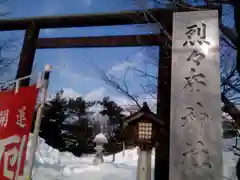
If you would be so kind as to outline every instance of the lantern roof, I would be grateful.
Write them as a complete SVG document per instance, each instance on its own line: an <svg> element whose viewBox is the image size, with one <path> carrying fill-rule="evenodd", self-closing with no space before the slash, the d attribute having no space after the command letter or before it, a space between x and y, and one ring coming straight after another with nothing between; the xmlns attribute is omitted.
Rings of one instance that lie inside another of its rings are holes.
<svg viewBox="0 0 240 180"><path fill-rule="evenodd" d="M132 114L124 119L124 124L128 124L136 120L139 120L141 118L147 118L152 120L157 123L161 125L165 125L164 124L160 119L158 115L152 112L146 102L143 102L143 104L142 108L138 111Z"/></svg>

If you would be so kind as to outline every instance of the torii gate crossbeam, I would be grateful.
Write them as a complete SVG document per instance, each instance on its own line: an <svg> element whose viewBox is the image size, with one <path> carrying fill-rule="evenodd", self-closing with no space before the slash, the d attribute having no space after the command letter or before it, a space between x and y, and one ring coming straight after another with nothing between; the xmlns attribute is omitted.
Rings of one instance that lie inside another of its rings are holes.
<svg viewBox="0 0 240 180"><path fill-rule="evenodd" d="M171 40L163 33L158 34L138 35L112 36L90 37L57 38L39 38L40 29L53 28L89 27L96 26L105 26L124 25L156 23L156 21L161 22L161 24L170 35L172 32L172 16L173 12L182 11L190 11L194 9L187 7L180 7L175 8L168 8L148 9L147 12L139 10L140 11L127 11L115 13L88 14L59 16L50 16L15 19L4 19L0 20L0 31L22 30L26 30L17 73L16 78L24 77L31 74L36 49L51 48L65 48L98 47L149 46L159 46L160 50L158 72L157 108L157 113L167 126L168 131L160 143L161 147L156 149L155 172L155 180L168 180L169 170L169 134L170 114L171 72ZM211 7L202 6L195 9L220 9L219 5ZM22 81L21 85L25 86L29 85L29 79Z"/></svg>

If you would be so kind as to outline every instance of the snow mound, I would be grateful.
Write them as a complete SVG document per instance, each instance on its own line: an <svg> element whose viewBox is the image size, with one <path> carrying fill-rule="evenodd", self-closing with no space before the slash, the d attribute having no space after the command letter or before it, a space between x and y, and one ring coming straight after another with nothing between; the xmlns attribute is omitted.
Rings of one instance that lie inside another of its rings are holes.
<svg viewBox="0 0 240 180"><path fill-rule="evenodd" d="M106 156L104 158L104 163L100 165L93 165L94 155L85 155L80 158L76 157L71 153L67 152L60 152L47 145L43 139L39 138L38 145L34 167L33 179L36 180L80 180L109 180L116 179L114 180L136 179L136 171L138 155L138 148L134 148L130 149L120 152L115 155L115 162L112 162L112 155ZM235 171L235 167L238 157L234 155L234 153L232 149L228 147L234 144L234 139L228 139L228 141L224 143L223 158L224 165L223 166L223 172L224 180L236 180ZM28 169L28 165L26 164L25 172L25 176L18 179L19 180L25 180ZM153 149L152 156L152 169L154 166L155 151ZM31 139L32 136L29 137L28 149L30 149L32 144ZM28 150L27 157L30 155ZM153 168L152 173L153 175Z"/></svg>
<svg viewBox="0 0 240 180"><path fill-rule="evenodd" d="M60 152L47 145L43 139L39 138L38 145L34 167L33 178L35 180L43 180L41 179L50 180L77 180L81 177L81 180L107 180L114 179L119 180L132 179L136 178L137 155L138 149L136 148L130 149L120 153L116 154L115 158L115 162L112 162L112 155L104 157L105 163L97 166L93 164L94 155L84 155L81 157L75 157L72 153L66 152ZM32 136L30 135L29 139L27 155L27 160L31 149L32 141ZM24 176L19 178L18 180L25 180L28 172L28 163L26 160L25 172ZM125 156L122 155L125 154Z"/></svg>
<svg viewBox="0 0 240 180"><path fill-rule="evenodd" d="M76 157L71 153L67 152L60 152L47 145L43 139L39 138L38 142L38 146L36 154L36 158L34 166L33 179L36 180L80 180L113 180L111 179L117 180L136 179L136 171L138 156L138 148L134 148L130 149L120 152L115 155L115 162L112 162L112 155L106 156L104 158L104 163L100 165L93 165L94 155L85 155L80 158ZM224 180L236 180L235 166L237 162L238 157L234 155L234 150L232 147L235 142L235 138L231 139L224 139L223 142L224 147L223 150L223 172ZM30 150L32 145L32 137L30 134L28 146L27 159L28 159ZM28 165L26 161L25 176L18 179L19 180L25 180L28 170ZM152 156L152 168L154 168L155 155L155 151L153 149ZM103 139L107 141L105 135L101 133L97 135L97 138ZM230 120L228 114L223 113L223 117ZM153 169L152 172L153 175Z"/></svg>
<svg viewBox="0 0 240 180"><path fill-rule="evenodd" d="M98 143L104 144L108 143L108 142L107 138L104 134L100 133L98 134L94 137L93 142Z"/></svg>

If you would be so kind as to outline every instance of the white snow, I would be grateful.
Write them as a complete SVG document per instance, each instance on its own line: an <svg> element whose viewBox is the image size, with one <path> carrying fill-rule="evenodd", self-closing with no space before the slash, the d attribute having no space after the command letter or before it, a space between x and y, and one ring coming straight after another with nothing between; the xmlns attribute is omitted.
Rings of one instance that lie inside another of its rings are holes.
<svg viewBox="0 0 240 180"><path fill-rule="evenodd" d="M125 156L123 156L123 152L116 154L115 158L115 162L112 162L112 156L104 156L104 163L100 165L93 165L94 155L85 155L79 158L68 152L63 153L47 145L43 139L39 138L38 146L36 154L36 158L35 163L33 180L96 180L127 180L125 179L131 180L136 179L136 171L138 155L138 151L137 148L129 149L124 152ZM224 139L223 142L223 180L236 180L235 170L235 166L239 157L234 155L234 149L231 147L235 144L235 139ZM154 150L152 153L152 169L154 166ZM31 135L28 144L28 150L31 146ZM230 119L227 114L223 114L224 118ZM28 166L26 164L25 171L25 176L28 170ZM25 180L25 178L23 177L18 180ZM27 159L28 157L29 151L27 154ZM99 136L105 136L100 134Z"/></svg>
<svg viewBox="0 0 240 180"><path fill-rule="evenodd" d="M235 166L237 162L238 158L237 156L234 156L234 153L230 151L226 152L224 152L223 155L223 161L224 165L223 166L223 170L224 180L237 180L236 175Z"/></svg>
<svg viewBox="0 0 240 180"><path fill-rule="evenodd" d="M122 152L116 154L115 158L116 162L112 163L112 156L105 156L104 159L105 162L101 165L91 165L95 155L86 155L80 158L76 157L72 154L68 152L60 152L52 148L46 144L43 139L39 138L39 142L38 149L36 153L36 157L35 164L33 180L38 180L74 180L104 180L108 180L112 179L119 180L131 179L135 179L136 174L137 158L137 148L131 149L125 151L125 158ZM30 150L31 142L31 135L30 137L28 147ZM27 174L28 168L26 165L25 171ZM18 180L25 180L23 177ZM153 161L154 163L154 157L152 157ZM28 158L28 152L27 155Z"/></svg>
<svg viewBox="0 0 240 180"><path fill-rule="evenodd" d="M125 155L123 158L123 152L116 154L115 161L113 164L112 160L112 156L104 156L104 163L100 165L93 165L92 162L94 158L94 155L85 155L79 158L68 152L60 152L47 145L43 139L39 138L38 149L36 153L36 157L35 164L33 180L80 180L78 179L84 180L124 180L128 179L131 180L136 179L136 171L138 155L138 149L136 148L125 150ZM224 168L223 170L224 180L233 180L235 176L235 166L237 158L230 149L224 148L223 155ZM231 140L227 140L228 142L223 145L228 146L235 143L233 139ZM152 156L152 169L154 166L154 150ZM31 135L28 146L29 150L31 146ZM28 169L26 165L25 172L27 174ZM18 180L25 180L23 177ZM28 152L27 155L28 158ZM153 168L152 171L153 174Z"/></svg>
<svg viewBox="0 0 240 180"><path fill-rule="evenodd" d="M94 137L93 142L101 144L105 144L109 142L108 141L107 138L104 134L100 133L98 134Z"/></svg>

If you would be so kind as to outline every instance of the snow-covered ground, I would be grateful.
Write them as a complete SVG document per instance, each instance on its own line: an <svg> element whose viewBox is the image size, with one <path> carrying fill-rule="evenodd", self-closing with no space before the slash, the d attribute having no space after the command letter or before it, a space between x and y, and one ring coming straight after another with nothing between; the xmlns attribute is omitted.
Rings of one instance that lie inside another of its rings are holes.
<svg viewBox="0 0 240 180"><path fill-rule="evenodd" d="M39 145L38 150L36 153L36 160L33 179L36 180L71 180L102 180L102 179L106 180L111 179L120 180L131 179L135 179L136 175L137 157L137 148L130 150L125 151L125 157L123 157L123 153L116 154L116 162L112 164L112 156L104 156L105 163L101 165L92 165L93 155L84 156L80 158L76 157L70 153L61 153L45 144L43 139L39 139ZM29 144L28 150L31 145L31 138ZM27 167L26 169L27 173Z"/></svg>
<svg viewBox="0 0 240 180"><path fill-rule="evenodd" d="M137 148L130 149L125 151L125 155L123 158L123 152L117 153L114 164L112 161L112 156L104 156L105 163L98 165L92 165L93 155L84 156L80 158L76 157L70 153L60 153L59 151L52 148L46 144L43 139L39 139L39 144L38 149L36 153L36 159L33 180L93 180L127 180L125 179L131 180L136 179L137 153ZM224 165L223 170L224 180L235 180L235 166L237 159L233 154L233 152L230 147L234 144L234 139L229 139L224 141L223 158ZM154 153L153 151L152 160L152 167L154 167ZM31 137L28 146L28 150L31 145ZM25 170L27 173L27 168Z"/></svg>
<svg viewBox="0 0 240 180"><path fill-rule="evenodd" d="M99 180L136 180L136 173L137 161L138 157L137 148L134 148L129 150L125 150L125 156L123 156L123 152L118 153L115 158L115 162L112 162L112 156L105 156L104 158L105 162L100 165L93 165L94 155L90 155L79 158L68 152L62 153L46 144L43 139L39 138L38 146L36 154L36 158L34 172L33 180ZM232 146L235 145L235 139L224 139L223 142L223 180L236 180L235 170L235 166L239 157L233 155L234 154ZM226 113L222 113L222 121L230 121L233 119ZM154 150L152 156L152 169L154 166ZM28 144L28 150L31 146L31 135ZM27 175L28 168L26 165L25 172ZM24 177L18 180L27 180ZM28 160L28 153L27 158Z"/></svg>

